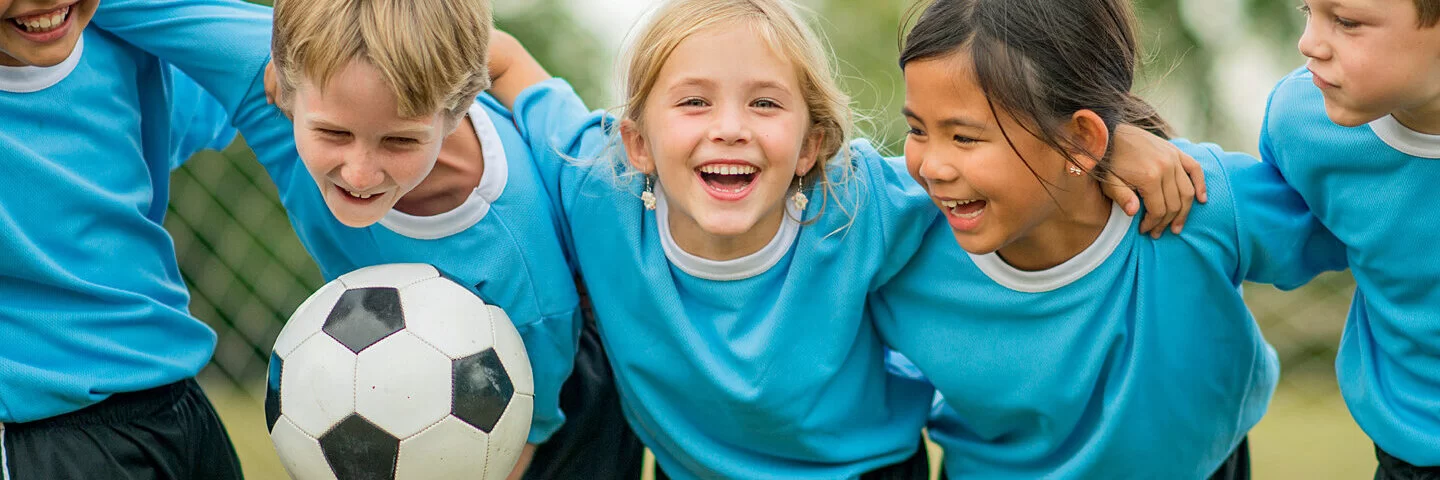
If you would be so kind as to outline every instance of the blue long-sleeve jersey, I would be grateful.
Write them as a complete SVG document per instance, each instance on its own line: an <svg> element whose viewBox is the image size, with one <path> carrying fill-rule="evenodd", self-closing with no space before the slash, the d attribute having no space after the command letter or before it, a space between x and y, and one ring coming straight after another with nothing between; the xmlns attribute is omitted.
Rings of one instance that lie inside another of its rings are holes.
<svg viewBox="0 0 1440 480"><path fill-rule="evenodd" d="M755 254L731 261L710 261L683 252L670 240L663 190L658 211L646 211L639 200L643 182L618 183L607 156L585 167L583 161L604 154L606 114L588 112L564 80L554 79L529 88L516 101L515 111L560 216L567 243L597 311L599 331L612 361L627 420L672 478L848 478L907 459L915 450L933 391L927 384L886 374L884 351L864 306L869 294L898 270L915 250L929 219L935 216L919 186L905 180L903 164L882 158L866 142L850 146L852 174L826 203L815 189L807 211L790 213L815 222L802 225L788 218L770 244Z"/></svg>
<svg viewBox="0 0 1440 480"><path fill-rule="evenodd" d="M1358 425L1385 451L1414 465L1440 466L1440 289L1435 286L1440 274L1440 258L1434 247L1440 244L1440 210L1435 209L1435 185L1440 183L1440 136L1416 133L1389 116L1363 126L1348 128L1331 123L1325 113L1322 95L1308 71L1301 69L1281 80L1272 93L1261 135L1261 155L1265 161L1273 163L1319 218L1347 247L1349 265L1357 286L1342 337L1335 368L1341 392Z"/></svg>
<svg viewBox="0 0 1440 480"><path fill-rule="evenodd" d="M564 419L558 403L559 389L572 370L579 329L579 302L570 268L561 249L547 196L542 188L528 150L509 112L485 94L470 109L468 119L478 133L486 164L481 183L460 208L430 217L409 216L393 210L378 224L359 229L342 225L329 211L316 184L303 165L295 148L292 122L264 100L262 69L269 60L271 10L236 0L107 0L100 5L94 24L178 66L219 99L275 184L295 231L328 280L360 267L386 263L417 262L432 264L468 286L489 303L504 309L522 336L535 375L535 402L529 442L541 443L558 430Z"/></svg>
<svg viewBox="0 0 1440 480"><path fill-rule="evenodd" d="M0 67L0 137L0 299L0 423L32 421L74 411L117 393L151 388L193 376L207 363L215 347L215 333L188 313L188 295L177 266L173 243L162 225L169 198L170 171L199 149L224 147L235 137L219 104L167 64L106 33L88 29L69 58L55 67Z"/></svg>
<svg viewBox="0 0 1440 480"><path fill-rule="evenodd" d="M1239 291L1242 280L1254 280L1292 289L1324 270L1344 268L1343 246L1320 225L1272 167L1247 156L1180 141L1175 143L1203 165L1209 189L1209 203L1195 206L1183 233L1155 239L1139 233L1117 205L1096 242L1075 257L1045 271L1022 271L1009 266L997 254L971 255L959 248L947 223L936 222L919 254L876 298L876 322L887 342L919 366L946 401L929 432L944 449L947 473L960 478L1206 478L1221 464L1264 413L1279 374L1276 354L1263 338Z"/></svg>

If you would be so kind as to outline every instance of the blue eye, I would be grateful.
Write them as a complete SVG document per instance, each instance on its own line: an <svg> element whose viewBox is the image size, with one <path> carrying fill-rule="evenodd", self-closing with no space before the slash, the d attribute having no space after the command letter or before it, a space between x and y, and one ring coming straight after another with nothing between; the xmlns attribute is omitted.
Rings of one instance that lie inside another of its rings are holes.
<svg viewBox="0 0 1440 480"><path fill-rule="evenodd" d="M758 99L752 103L753 106L761 108L779 108L780 106L778 103L770 99Z"/></svg>
<svg viewBox="0 0 1440 480"><path fill-rule="evenodd" d="M696 97L691 97L683 99L679 102L678 106L693 107L703 107L709 105L703 99Z"/></svg>

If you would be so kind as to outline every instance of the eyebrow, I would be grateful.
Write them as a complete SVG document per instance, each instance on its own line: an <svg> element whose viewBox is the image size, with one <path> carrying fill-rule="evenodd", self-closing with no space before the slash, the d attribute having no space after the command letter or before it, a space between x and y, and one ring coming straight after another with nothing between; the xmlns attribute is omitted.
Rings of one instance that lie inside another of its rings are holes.
<svg viewBox="0 0 1440 480"><path fill-rule="evenodd" d="M970 128L978 130L985 130L987 125L970 119L959 117L950 117L942 119L937 122L938 126L943 127L953 127ZM902 108L903 115L914 120L923 122L920 117L907 107Z"/></svg>
<svg viewBox="0 0 1440 480"><path fill-rule="evenodd" d="M669 89L672 90L690 86L707 87L714 85L714 81L709 79L698 77L689 77L680 80L671 85Z"/></svg>
<svg viewBox="0 0 1440 480"><path fill-rule="evenodd" d="M385 133L385 136L412 136L426 138L431 134L430 129L423 127L415 127ZM342 127L318 117L312 116L306 119L314 126L323 129L345 131L350 131L351 129Z"/></svg>
<svg viewBox="0 0 1440 480"><path fill-rule="evenodd" d="M772 80L751 80L744 83L745 90L774 89L788 92L791 90L782 83ZM691 86L706 87L712 87L717 84L714 80L702 77L687 77L676 82L669 88L672 90Z"/></svg>

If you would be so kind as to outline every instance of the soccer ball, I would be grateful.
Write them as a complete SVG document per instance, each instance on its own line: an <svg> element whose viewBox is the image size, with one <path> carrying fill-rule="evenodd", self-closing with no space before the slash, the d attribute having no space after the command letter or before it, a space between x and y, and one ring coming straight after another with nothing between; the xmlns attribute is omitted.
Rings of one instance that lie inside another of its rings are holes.
<svg viewBox="0 0 1440 480"><path fill-rule="evenodd" d="M386 264L358 269L327 283L298 307L276 339L269 365L265 412L270 435L284 467L295 479L430 479L463 478L504 479L513 468L525 444L532 416L534 387L531 368L520 336L502 309L489 305L430 265L421 264Z"/></svg>

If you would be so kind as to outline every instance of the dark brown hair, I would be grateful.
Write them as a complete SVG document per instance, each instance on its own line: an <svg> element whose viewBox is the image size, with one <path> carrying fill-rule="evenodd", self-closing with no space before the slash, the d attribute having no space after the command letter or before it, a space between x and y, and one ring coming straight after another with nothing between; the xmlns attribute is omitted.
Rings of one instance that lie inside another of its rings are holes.
<svg viewBox="0 0 1440 480"><path fill-rule="evenodd" d="M1167 139L1171 129L1149 104L1130 93L1138 56L1134 15L1128 0L936 0L925 9L906 37L900 58L901 70L910 62L963 53L970 54L979 86L988 99L992 113L1003 111L1011 115L1024 129L1075 163L1070 153L1086 151L1061 131L1061 127L1078 110L1092 110L1103 120L1109 133L1121 123L1130 123ZM1108 150L1090 173L1100 179L1108 171ZM1001 129L1008 142L1011 137Z"/></svg>

